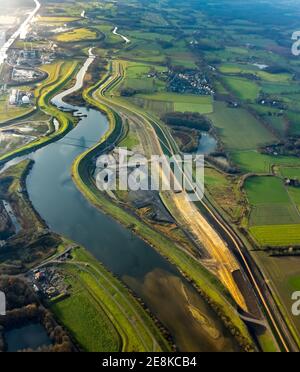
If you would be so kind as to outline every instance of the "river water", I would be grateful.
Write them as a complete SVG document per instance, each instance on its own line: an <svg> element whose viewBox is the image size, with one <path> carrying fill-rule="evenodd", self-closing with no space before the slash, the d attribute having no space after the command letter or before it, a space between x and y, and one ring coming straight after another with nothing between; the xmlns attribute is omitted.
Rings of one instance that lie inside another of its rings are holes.
<svg viewBox="0 0 300 372"><path fill-rule="evenodd" d="M211 309L196 291L182 276L175 267L170 264L151 247L115 221L91 205L77 189L72 180L71 173L71 166L75 159L87 148L98 142L108 129L109 125L105 116L96 110L64 104L63 98L73 90L68 90L64 94L60 94L51 101L59 107L75 111L77 116L83 115L78 125L64 138L37 151L30 156L35 162L32 170L27 179L27 187L29 196L35 208L53 231L69 238L82 245L115 274L123 280L147 305L154 314L166 327L172 335L176 344L181 351L234 351L238 349L235 342ZM83 76L94 59L92 55L78 74L75 88L79 89L82 85Z"/></svg>

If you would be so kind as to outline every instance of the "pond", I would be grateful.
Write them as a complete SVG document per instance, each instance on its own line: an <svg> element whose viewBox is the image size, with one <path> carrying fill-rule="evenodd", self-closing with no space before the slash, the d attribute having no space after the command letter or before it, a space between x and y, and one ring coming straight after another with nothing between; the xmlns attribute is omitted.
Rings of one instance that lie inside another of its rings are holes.
<svg viewBox="0 0 300 372"><path fill-rule="evenodd" d="M202 136L199 143L198 152L199 154L208 155L216 151L218 142L217 141L212 135L206 132L201 132Z"/></svg>
<svg viewBox="0 0 300 372"><path fill-rule="evenodd" d="M40 324L30 324L32 325L27 325L21 328L14 329L5 333L5 338L7 346L7 352L15 352L26 349L30 349L34 350L42 346L47 346L52 344L50 340L44 327Z"/></svg>

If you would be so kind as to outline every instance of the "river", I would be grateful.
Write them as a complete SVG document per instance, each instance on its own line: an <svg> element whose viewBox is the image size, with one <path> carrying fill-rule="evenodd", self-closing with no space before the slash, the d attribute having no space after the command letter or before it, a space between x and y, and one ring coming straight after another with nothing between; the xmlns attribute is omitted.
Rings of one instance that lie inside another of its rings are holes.
<svg viewBox="0 0 300 372"><path fill-rule="evenodd" d="M129 39L125 36L119 33L118 32L118 27L115 27L113 31L113 34L122 38L125 42L127 44L131 42L130 39Z"/></svg>
<svg viewBox="0 0 300 372"><path fill-rule="evenodd" d="M27 190L34 207L53 231L67 237L88 249L91 253L127 284L138 296L142 298L154 315L162 322L172 335L176 344L181 351L237 351L238 347L228 332L212 310L195 290L182 276L175 267L163 258L151 247L111 218L94 207L83 197L74 184L71 175L71 166L75 159L87 148L99 141L109 128L107 118L97 110L74 106L64 103L63 98L74 91L81 88L85 74L94 57L91 52L89 58L78 74L75 87L56 96L52 101L57 107L75 112L81 118L77 126L65 137L35 152L30 156L35 162L31 172L27 179ZM16 160L9 163L15 164Z"/></svg>

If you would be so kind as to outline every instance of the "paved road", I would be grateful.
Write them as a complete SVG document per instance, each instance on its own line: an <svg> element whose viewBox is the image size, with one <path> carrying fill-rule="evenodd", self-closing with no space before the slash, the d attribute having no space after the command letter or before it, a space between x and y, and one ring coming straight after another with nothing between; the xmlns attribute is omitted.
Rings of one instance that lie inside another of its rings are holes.
<svg viewBox="0 0 300 372"><path fill-rule="evenodd" d="M10 48L13 44L19 37L24 38L26 35L28 28L28 27L39 10L41 6L41 5L38 0L34 0L35 4L35 8L34 9L28 16L25 20L17 30L4 45L0 50L0 67L6 59L7 57L7 53Z"/></svg>

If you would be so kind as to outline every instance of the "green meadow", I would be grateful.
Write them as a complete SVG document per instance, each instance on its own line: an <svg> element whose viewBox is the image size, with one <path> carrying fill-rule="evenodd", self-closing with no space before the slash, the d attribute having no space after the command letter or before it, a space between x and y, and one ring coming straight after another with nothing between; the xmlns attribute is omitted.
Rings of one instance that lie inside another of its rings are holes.
<svg viewBox="0 0 300 372"><path fill-rule="evenodd" d="M300 215L299 210L284 184L284 181L280 178L272 176L259 176L253 177L247 179L244 185L244 189L251 209L249 220L250 232L259 244L263 245L279 246L291 244L298 244L300 240ZM286 234L288 230L290 233Z"/></svg>
<svg viewBox="0 0 300 372"><path fill-rule="evenodd" d="M213 110L213 106L212 97L210 96L184 95L172 93L166 93L162 92L157 94L149 95L137 95L135 99L136 103L143 102L143 107L157 113L172 111L185 112L197 112L201 114L210 114Z"/></svg>
<svg viewBox="0 0 300 372"><path fill-rule="evenodd" d="M240 99L243 100L255 101L258 97L260 91L260 87L253 81L238 77L228 76L224 76L223 79L222 79L226 87Z"/></svg>
<svg viewBox="0 0 300 372"><path fill-rule="evenodd" d="M255 149L260 146L273 141L274 140L274 136L252 115L244 109L240 108L229 108L226 103L220 102L214 102L214 113L209 116L217 130L222 141L227 149L231 150L244 150Z"/></svg>
<svg viewBox="0 0 300 372"><path fill-rule="evenodd" d="M258 173L262 174L267 173L272 174L272 165L285 166L299 166L299 159L295 157L279 156L273 156L262 154L255 150L250 151L236 151L231 154L231 158L238 166L241 171L245 173Z"/></svg>

